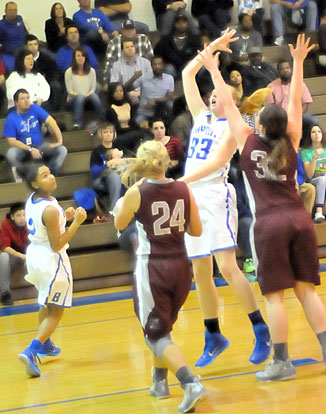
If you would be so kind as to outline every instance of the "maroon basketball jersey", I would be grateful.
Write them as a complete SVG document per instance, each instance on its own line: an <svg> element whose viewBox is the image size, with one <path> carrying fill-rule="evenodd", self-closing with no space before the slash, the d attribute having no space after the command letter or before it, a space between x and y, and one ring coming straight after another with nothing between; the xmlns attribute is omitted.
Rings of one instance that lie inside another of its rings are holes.
<svg viewBox="0 0 326 414"><path fill-rule="evenodd" d="M295 175L297 167L297 155L292 145L288 152L286 166L277 176L273 175L268 166L268 157L271 152L271 148L266 144L260 136L256 134L252 134L248 138L241 154L240 159L240 166L244 173L247 192L251 207L252 213L261 212L270 212L276 209L283 209L287 207L302 206L302 202L296 190L296 180Z"/></svg>
<svg viewBox="0 0 326 414"><path fill-rule="evenodd" d="M188 187L185 183L176 181L144 180L139 187L141 198L141 204L135 216L138 233L139 245L137 254L163 255L164 256L183 253L185 252L184 240L184 233L188 225L190 218L190 200Z"/></svg>

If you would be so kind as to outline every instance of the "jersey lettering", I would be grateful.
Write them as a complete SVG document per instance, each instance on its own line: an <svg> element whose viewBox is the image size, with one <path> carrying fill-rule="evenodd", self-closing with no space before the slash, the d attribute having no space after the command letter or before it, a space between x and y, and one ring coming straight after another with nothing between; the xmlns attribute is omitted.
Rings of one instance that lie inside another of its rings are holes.
<svg viewBox="0 0 326 414"><path fill-rule="evenodd" d="M185 221L184 216L184 199L178 199L173 210L172 215L171 214L169 206L166 201L157 201L152 204L152 214L155 216L161 214L159 218L153 223L154 234L157 236L168 234L171 234L171 227L178 227L179 232L184 232L184 225ZM163 228L163 225L167 223L168 221L168 226Z"/></svg>
<svg viewBox="0 0 326 414"><path fill-rule="evenodd" d="M200 140L197 138L193 138L188 153L188 158L192 158L194 155L196 159L206 160L213 142L213 140L209 138L203 138Z"/></svg>
<svg viewBox="0 0 326 414"><path fill-rule="evenodd" d="M257 178L263 178L273 180L286 181L286 175L279 175L275 176L275 174L269 169L268 162L268 156L266 152L264 151L259 150L255 150L251 152L251 160L255 162L258 169L254 171Z"/></svg>
<svg viewBox="0 0 326 414"><path fill-rule="evenodd" d="M59 301L61 294L60 292L56 292L53 296L52 301L57 303Z"/></svg>

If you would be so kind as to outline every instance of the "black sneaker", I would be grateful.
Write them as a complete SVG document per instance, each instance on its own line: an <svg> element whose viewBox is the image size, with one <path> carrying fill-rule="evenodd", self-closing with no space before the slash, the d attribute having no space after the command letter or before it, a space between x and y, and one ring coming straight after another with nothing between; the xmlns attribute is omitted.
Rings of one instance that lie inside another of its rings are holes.
<svg viewBox="0 0 326 414"><path fill-rule="evenodd" d="M12 298L11 294L8 290L7 292L3 292L1 295L1 301L4 306L10 306L14 304L14 302Z"/></svg>

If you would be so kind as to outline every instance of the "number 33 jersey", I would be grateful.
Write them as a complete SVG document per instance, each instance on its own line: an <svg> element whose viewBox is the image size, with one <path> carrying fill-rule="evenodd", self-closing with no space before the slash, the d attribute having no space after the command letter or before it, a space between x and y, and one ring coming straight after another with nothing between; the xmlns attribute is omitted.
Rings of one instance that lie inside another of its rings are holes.
<svg viewBox="0 0 326 414"><path fill-rule="evenodd" d="M198 116L191 132L186 162L185 175L191 173L213 156L225 131L228 127L228 123L226 118L222 118L214 119L210 111L205 111ZM210 181L218 177L226 177L229 169L229 162L225 166L209 175L200 179L199 181L204 182Z"/></svg>
<svg viewBox="0 0 326 414"><path fill-rule="evenodd" d="M161 180L146 179L138 186L141 198L140 206L135 215L139 244L137 255L152 255L167 256L185 254L184 235L190 220L190 199L188 187L185 183L171 180L159 181Z"/></svg>

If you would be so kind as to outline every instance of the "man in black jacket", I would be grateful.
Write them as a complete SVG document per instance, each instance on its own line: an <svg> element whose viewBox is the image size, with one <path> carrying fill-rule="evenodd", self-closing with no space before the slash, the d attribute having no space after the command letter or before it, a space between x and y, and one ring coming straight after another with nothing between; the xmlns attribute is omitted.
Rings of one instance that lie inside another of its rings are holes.
<svg viewBox="0 0 326 414"><path fill-rule="evenodd" d="M248 89L248 93L251 94L257 90L257 89L264 88L271 82L279 76L276 70L272 66L265 62L262 62L262 50L259 46L255 46L248 49L249 64L243 67L241 71L242 75L246 80L246 84Z"/></svg>
<svg viewBox="0 0 326 414"><path fill-rule="evenodd" d="M173 76L175 80L181 78L181 73L187 62L195 56L200 47L200 41L199 36L194 35L189 32L188 20L183 13L176 14L176 17L172 33L161 38L154 49L154 53L163 57L166 64L165 68L165 72Z"/></svg>

